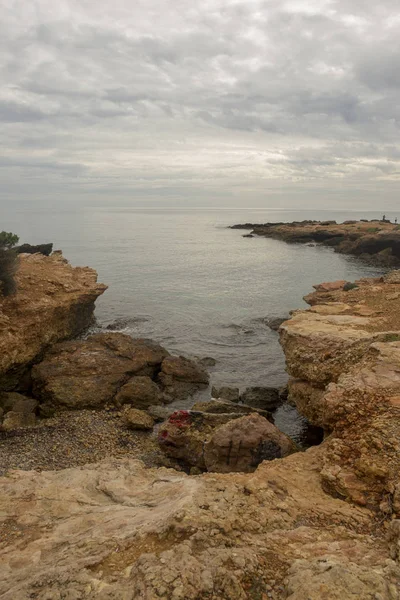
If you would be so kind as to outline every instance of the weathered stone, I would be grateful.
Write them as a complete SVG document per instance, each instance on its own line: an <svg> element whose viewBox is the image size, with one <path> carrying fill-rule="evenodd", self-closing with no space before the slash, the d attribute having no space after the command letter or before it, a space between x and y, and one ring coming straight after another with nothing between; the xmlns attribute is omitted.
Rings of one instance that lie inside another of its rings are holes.
<svg viewBox="0 0 400 600"><path fill-rule="evenodd" d="M172 408L172 409L165 406L157 405L151 405L147 410L147 411L153 418L157 423L162 422L168 419L174 411L176 410Z"/></svg>
<svg viewBox="0 0 400 600"><path fill-rule="evenodd" d="M16 388L30 364L36 360L46 348L62 340L76 336L89 326L92 321L95 299L106 290L106 286L97 283L97 274L92 268L72 268L60 253L47 257L41 254L20 255L18 270L16 276L17 294L0 299L0 389L11 390Z"/></svg>
<svg viewBox="0 0 400 600"><path fill-rule="evenodd" d="M304 453L297 453L282 460L264 461L254 473L222 475L217 473L191 476L168 469L147 469L138 461L114 459L83 467L58 471L15 471L0 479L1 548L0 595L4 600L25 599L36 596L40 600L52 598L86 598L90 600L135 600L140 597L197 600L213 595L222 599L246 599L259 596L258 590L270 590L278 598L288 597L292 600L321 599L321 590L326 598L347 599L354 589L354 599L371 600L371 593L383 600L397 600L396 588L400 571L395 562L398 535L392 527L390 546L376 532L376 520L372 521L375 534L368 534L371 513L325 494L319 484L320 447Z"/></svg>
<svg viewBox="0 0 400 600"><path fill-rule="evenodd" d="M207 372L195 362L184 357L168 356L162 362L162 374L170 377L178 381L203 384L208 384L209 377Z"/></svg>
<svg viewBox="0 0 400 600"><path fill-rule="evenodd" d="M274 410L284 401L281 398L279 389L270 387L249 387L241 394L240 399L244 404L257 408L269 411Z"/></svg>
<svg viewBox="0 0 400 600"><path fill-rule="evenodd" d="M115 397L115 402L117 405L126 404L131 404L133 407L144 410L153 405L162 404L162 395L157 385L148 376L137 376L130 379L120 390Z"/></svg>
<svg viewBox="0 0 400 600"><path fill-rule="evenodd" d="M288 316L286 317L268 317L264 319L264 323L272 330L274 331L278 331L280 327L289 317Z"/></svg>
<svg viewBox="0 0 400 600"><path fill-rule="evenodd" d="M43 403L68 408L98 407L112 401L123 385L129 381L133 375L147 375L156 371L168 353L160 346L148 340L138 339L134 340L129 336L119 333L97 334L84 340L65 342L54 347L47 353L43 361L33 367L32 374L34 395Z"/></svg>
<svg viewBox="0 0 400 600"><path fill-rule="evenodd" d="M0 423L2 417L1 429L4 431L10 431L17 429L34 426L36 423L36 416L35 412L37 408L38 404L37 400L30 398L18 393L12 392L4 392L0 394L0 409L1 407Z"/></svg>
<svg viewBox="0 0 400 600"><path fill-rule="evenodd" d="M145 411L133 408L128 408L124 413L124 420L127 426L132 429L137 430L147 430L152 429L154 425L154 421L152 417Z"/></svg>
<svg viewBox="0 0 400 600"><path fill-rule="evenodd" d="M217 414L228 413L232 414L237 413L243 415L257 413L270 420L272 419L270 412L250 406L233 402L212 399L211 401L203 401L195 403L192 407L192 411L198 411L210 413L219 413Z"/></svg>
<svg viewBox="0 0 400 600"><path fill-rule="evenodd" d="M220 387L212 386L212 390L211 392L212 398L226 400L232 402L239 402L240 396L239 388L235 387L231 387L225 386Z"/></svg>
<svg viewBox="0 0 400 600"><path fill-rule="evenodd" d="M6 431L10 431L35 426L37 421L36 416L33 412L26 413L25 412L10 411L5 414L0 429Z"/></svg>
<svg viewBox="0 0 400 600"><path fill-rule="evenodd" d="M272 460L286 456L297 450L295 444L272 424L262 416L253 413L230 422L218 428L204 447L204 460L207 470L223 473L234 472L253 472L263 460Z"/></svg>
<svg viewBox="0 0 400 600"><path fill-rule="evenodd" d="M38 404L37 400L28 397L19 393L15 392L0 392L0 406L5 413L9 411L13 411L23 413L28 413L33 412L37 409Z"/></svg>
<svg viewBox="0 0 400 600"><path fill-rule="evenodd" d="M207 356L197 360L198 363L204 367L214 367L217 363L216 359L215 359L212 357Z"/></svg>
<svg viewBox="0 0 400 600"><path fill-rule="evenodd" d="M158 380L164 391L164 402L171 402L177 399L184 399L196 392L199 388L204 387L208 384L209 379L209 375L200 364L192 360L182 357L176 357L168 356L162 363L161 371L158 375Z"/></svg>
<svg viewBox="0 0 400 600"><path fill-rule="evenodd" d="M204 445L217 427L231 420L242 417L240 413L228 414L226 413L220 414L181 410L174 412L169 418L161 427L158 433L158 440L161 448L166 455L183 461L190 466L194 466L205 469L204 456Z"/></svg>

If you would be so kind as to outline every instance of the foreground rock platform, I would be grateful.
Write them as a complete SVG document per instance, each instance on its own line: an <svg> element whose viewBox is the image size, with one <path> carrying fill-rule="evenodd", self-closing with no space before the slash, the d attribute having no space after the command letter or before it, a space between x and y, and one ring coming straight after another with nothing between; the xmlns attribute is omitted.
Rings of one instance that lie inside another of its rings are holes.
<svg viewBox="0 0 400 600"><path fill-rule="evenodd" d="M145 469L139 461L113 460L81 468L54 472L12 472L0 481L1 533L0 596L6 600L68 598L125 599L245 599L264 598L302 600L368 599L397 600L400 571L396 560L398 532L394 524L383 534L367 509L354 506L326 494L320 486L321 450L317 448L282 460L265 463L253 474L187 476L168 469Z"/></svg>
<svg viewBox="0 0 400 600"><path fill-rule="evenodd" d="M251 229L252 238L256 235L260 236L269 237L291 243L303 243L320 244L334 248L335 252L351 254L375 261L382 265L395 266L400 264L400 226L386 221L375 220L371 221L365 220L361 221L347 221L339 224L334 221L307 221L287 223L274 223L233 225L232 229Z"/></svg>

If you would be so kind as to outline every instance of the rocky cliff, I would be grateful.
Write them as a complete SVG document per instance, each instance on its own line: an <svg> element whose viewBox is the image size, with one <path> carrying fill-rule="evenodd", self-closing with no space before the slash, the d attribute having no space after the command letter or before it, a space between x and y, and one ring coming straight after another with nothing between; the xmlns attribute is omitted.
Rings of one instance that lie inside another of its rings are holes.
<svg viewBox="0 0 400 600"><path fill-rule="evenodd" d="M190 476L172 469L146 469L142 463L129 459L110 459L91 465L54 472L12 471L0 480L0 597L6 600L36 598L40 600L67 599L134 600L138 599L213 600L400 600L400 572L400 274L396 272L381 279L360 280L352 290L345 291L343 282L320 286L308 299L312 308L296 312L281 328L281 341L287 357L291 398L308 417L325 429L326 439L320 446L261 464L254 473L212 473Z"/></svg>
<svg viewBox="0 0 400 600"><path fill-rule="evenodd" d="M309 221L286 223L275 223L234 225L232 229L252 229L251 233L244 236L251 237L257 235L277 239L291 243L313 243L320 244L334 248L335 252L356 255L376 262L383 265L394 266L400 264L400 226L389 222L376 220L372 221L362 220L364 221L349 221L339 224L334 221Z"/></svg>
<svg viewBox="0 0 400 600"><path fill-rule="evenodd" d="M20 254L16 278L18 291L15 295L0 299L0 389L7 390L15 388L17 384L21 385L21 377L26 366L37 360L44 350L56 342L76 336L89 326L93 317L94 301L108 288L104 285L97 283L97 273L91 268L72 267L59 251L47 257L42 254Z"/></svg>
<svg viewBox="0 0 400 600"><path fill-rule="evenodd" d="M347 291L344 282L316 285L316 291L305 299L312 305L308 311L297 311L292 318L281 326L281 341L286 357L288 371L292 378L289 383L289 395L302 413L314 423L323 427L329 436L323 446L323 468L321 472L322 485L329 493L390 515L394 513L400 514L400 270L378 279L364 279L357 281L353 289Z"/></svg>

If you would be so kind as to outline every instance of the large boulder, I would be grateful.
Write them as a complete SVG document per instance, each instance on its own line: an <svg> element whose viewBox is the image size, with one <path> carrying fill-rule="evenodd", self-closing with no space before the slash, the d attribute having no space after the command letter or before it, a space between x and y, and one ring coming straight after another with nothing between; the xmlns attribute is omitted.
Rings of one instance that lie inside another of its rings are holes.
<svg viewBox="0 0 400 600"><path fill-rule="evenodd" d="M137 376L131 378L118 392L115 398L116 405L129 404L136 408L145 410L154 405L158 405L162 403L162 395L158 386L154 383L150 377L146 376Z"/></svg>
<svg viewBox="0 0 400 600"><path fill-rule="evenodd" d="M206 370L199 363L181 356L169 356L163 360L160 372L158 376L158 380L163 388L165 393L164 397L166 401L171 401L188 396L198 390L199 388L207 386L209 381L209 376Z"/></svg>
<svg viewBox="0 0 400 600"><path fill-rule="evenodd" d="M95 299L106 290L106 286L97 283L97 274L92 268L72 268L60 253L53 253L50 257L39 254L20 254L18 261L18 269L15 277L17 285L17 294L7 297L0 297L0 389L11 390L19 388L21 380L29 367L47 348L56 343L77 336L92 323Z"/></svg>
<svg viewBox="0 0 400 600"><path fill-rule="evenodd" d="M161 427L158 433L158 440L161 448L167 456L183 461L187 465L205 469L206 467L204 460L204 445L211 437L216 428L233 419L241 418L241 413L228 414L226 413L221 414L209 413L195 411L179 410L173 413L169 418Z"/></svg>
<svg viewBox="0 0 400 600"><path fill-rule="evenodd" d="M48 405L66 408L100 407L106 403L111 402L124 385L135 375L145 376L152 375L159 369L168 352L160 346L148 340L140 339L133 339L129 336L118 333L97 334L84 340L65 342L53 347L46 355L43 361L32 368L33 391L36 398ZM147 391L152 386L147 385Z"/></svg>
<svg viewBox="0 0 400 600"><path fill-rule="evenodd" d="M204 462L208 471L223 473L234 472L253 472L263 460L273 460L277 458L282 458L296 451L296 446L290 439L265 418L260 415L253 413L222 425L214 433L204 447Z"/></svg>

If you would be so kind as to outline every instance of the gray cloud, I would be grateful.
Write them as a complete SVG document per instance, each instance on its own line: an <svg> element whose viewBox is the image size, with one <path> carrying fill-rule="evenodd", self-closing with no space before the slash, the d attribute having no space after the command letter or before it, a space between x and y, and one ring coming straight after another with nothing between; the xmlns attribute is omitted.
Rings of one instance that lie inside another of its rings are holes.
<svg viewBox="0 0 400 600"><path fill-rule="evenodd" d="M378 189L396 202L400 169L399 123L400 53L398 44L400 20L396 1L384 0L379 4L368 0L288 0L280 3L270 0L208 0L195 6L183 0L90 1L0 0L0 140L0 174L7 197L58 193L67 199L72 189L76 198L105 193L126 197L147 196L201 198L205 196L230 199L234 193L264 202L265 190L288 190L288 197L297 190L311 190L310 204L321 202L321 190L344 190L370 202Z"/></svg>

